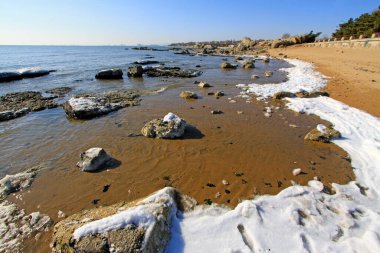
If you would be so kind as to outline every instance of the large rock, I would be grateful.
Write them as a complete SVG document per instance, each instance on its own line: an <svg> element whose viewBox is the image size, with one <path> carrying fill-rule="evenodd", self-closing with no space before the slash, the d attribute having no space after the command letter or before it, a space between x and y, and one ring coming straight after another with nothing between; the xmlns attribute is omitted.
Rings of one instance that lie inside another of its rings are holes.
<svg viewBox="0 0 380 253"><path fill-rule="evenodd" d="M122 79L123 77L123 73L121 69L108 69L106 70L102 70L97 73L95 77L97 79Z"/></svg>
<svg viewBox="0 0 380 253"><path fill-rule="evenodd" d="M189 198L183 197L173 188L167 187L142 200L129 203L119 203L111 206L101 207L95 209L82 211L67 218L61 221L55 225L52 244L53 252L91 252L140 253L164 253L171 234L172 215L183 206L194 206L194 201L189 201Z"/></svg>
<svg viewBox="0 0 380 253"><path fill-rule="evenodd" d="M195 93L190 91L182 91L179 96L182 98L187 99L197 99L198 97L199 96Z"/></svg>
<svg viewBox="0 0 380 253"><path fill-rule="evenodd" d="M38 111L43 110L47 108L54 108L58 106L53 99L56 97L43 97L40 92L26 91L28 92L22 92L10 93L0 97L0 121L10 120L24 115L31 111Z"/></svg>
<svg viewBox="0 0 380 253"><path fill-rule="evenodd" d="M105 168L111 164L109 163L113 160L111 158L106 152L103 148L96 147L92 148L91 148L84 152L80 154L80 160L77 164L77 165L82 171L91 172L100 170Z"/></svg>
<svg viewBox="0 0 380 253"><path fill-rule="evenodd" d="M324 142L326 143L332 141L330 140L336 139L341 137L341 133L331 127L326 127L325 125L321 124L320 124L314 129L313 129L308 133L306 135L304 139L307 140L313 141Z"/></svg>
<svg viewBox="0 0 380 253"><path fill-rule="evenodd" d="M223 62L220 67L223 69L236 69L237 67L237 65L234 65L228 62Z"/></svg>
<svg viewBox="0 0 380 253"><path fill-rule="evenodd" d="M3 82L8 82L17 80L21 80L22 78L21 74L17 72L3 72L5 73L0 73L0 83Z"/></svg>
<svg viewBox="0 0 380 253"><path fill-rule="evenodd" d="M187 125L186 121L180 118L176 115L172 113L168 113L163 119L155 119L145 124L141 131L144 136L151 138L160 138L169 139L180 138L184 135Z"/></svg>
<svg viewBox="0 0 380 253"><path fill-rule="evenodd" d="M128 106L134 106L139 104L139 95L137 92L127 91L114 91L100 94L85 94L76 96L71 98L62 105L67 115L72 118L81 119L88 119L107 114L111 112L115 111Z"/></svg>
<svg viewBox="0 0 380 253"><path fill-rule="evenodd" d="M140 66L133 66L128 68L128 73L126 74L130 77L142 77L142 76L144 72L144 71L143 67L139 65Z"/></svg>

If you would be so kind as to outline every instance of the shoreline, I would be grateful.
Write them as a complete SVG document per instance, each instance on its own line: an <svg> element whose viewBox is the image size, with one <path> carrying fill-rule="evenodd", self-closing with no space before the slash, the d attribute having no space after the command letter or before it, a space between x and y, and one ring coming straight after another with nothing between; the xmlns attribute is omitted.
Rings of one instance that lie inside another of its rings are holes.
<svg viewBox="0 0 380 253"><path fill-rule="evenodd" d="M316 70L329 77L329 81L324 90L329 92L330 96L335 99L353 107L363 110L379 118L380 116L380 49L362 48L328 48L314 47L295 46L286 48L272 49L268 50L272 56L279 56L280 52L290 58L297 58L315 64Z"/></svg>

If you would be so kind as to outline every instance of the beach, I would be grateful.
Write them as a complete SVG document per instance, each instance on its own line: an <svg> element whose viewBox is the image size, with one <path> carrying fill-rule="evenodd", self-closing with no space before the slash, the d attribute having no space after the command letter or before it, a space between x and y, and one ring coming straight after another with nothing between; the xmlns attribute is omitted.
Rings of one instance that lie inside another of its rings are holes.
<svg viewBox="0 0 380 253"><path fill-rule="evenodd" d="M272 55L276 56L281 53L286 55L290 58L296 58L314 63L318 71L330 77L329 83L325 89L332 97L349 105L363 110L380 118L380 100L378 99L380 95L380 54L378 49L358 48L333 48L296 46L298 47L289 47L282 49L273 49L269 50Z"/></svg>

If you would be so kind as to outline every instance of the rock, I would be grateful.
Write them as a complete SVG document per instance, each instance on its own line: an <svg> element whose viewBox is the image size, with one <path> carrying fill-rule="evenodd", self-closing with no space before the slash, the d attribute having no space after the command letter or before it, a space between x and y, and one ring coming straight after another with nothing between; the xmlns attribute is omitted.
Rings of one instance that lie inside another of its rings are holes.
<svg viewBox="0 0 380 253"><path fill-rule="evenodd" d="M91 148L84 152L80 154L80 160L77 164L77 165L82 171L89 172L97 171L103 169L108 166L111 160L111 158L106 152L104 149L97 147L93 147L95 148Z"/></svg>
<svg viewBox="0 0 380 253"><path fill-rule="evenodd" d="M223 69L236 69L237 67L237 65L234 65L228 62L221 62L223 63L219 66Z"/></svg>
<svg viewBox="0 0 380 253"><path fill-rule="evenodd" d="M60 218L65 218L66 216L66 215L63 211L59 210L57 215L59 219Z"/></svg>
<svg viewBox="0 0 380 253"><path fill-rule="evenodd" d="M216 97L220 97L225 96L224 92L222 91L217 91L215 94Z"/></svg>
<svg viewBox="0 0 380 253"><path fill-rule="evenodd" d="M108 206L82 211L67 218L57 223L54 228L52 247L54 252L110 252L110 247L112 247L112 252L119 253L155 252L160 253L164 253L168 242L171 236L172 215L177 211L187 207L189 202L194 203L195 201L188 201L189 197L181 194L171 187L167 187L142 200L129 203L124 202Z"/></svg>
<svg viewBox="0 0 380 253"><path fill-rule="evenodd" d="M313 98L321 96L324 96L329 97L329 93L327 92L322 91L312 92L310 93L306 91L302 90L302 91L296 93L296 96L302 98Z"/></svg>
<svg viewBox="0 0 380 253"><path fill-rule="evenodd" d="M134 64L143 65L159 64L160 63L159 61L151 60L143 60L139 61L135 61Z"/></svg>
<svg viewBox="0 0 380 253"><path fill-rule="evenodd" d="M179 96L182 98L189 99L197 99L198 97L199 96L195 93L190 91L182 91Z"/></svg>
<svg viewBox="0 0 380 253"><path fill-rule="evenodd" d="M150 77L171 77L190 78L199 76L203 73L202 71L194 70L182 70L178 67L165 67L159 66L161 67L155 67L147 68L147 69L143 71Z"/></svg>
<svg viewBox="0 0 380 253"><path fill-rule="evenodd" d="M292 98L296 96L294 93L282 91L283 92L278 92L273 95L272 97L273 99L280 100L284 98L288 97Z"/></svg>
<svg viewBox="0 0 380 253"><path fill-rule="evenodd" d="M114 91L105 93L97 94L85 94L76 96L71 98L62 105L68 117L79 119L90 119L99 116L104 115L128 106L135 106L139 104L139 93L132 91Z"/></svg>
<svg viewBox="0 0 380 253"><path fill-rule="evenodd" d="M54 70L44 70L36 68L28 68L24 70L22 70L20 71L21 77L24 78L32 78L39 77L47 75L52 72L54 72Z"/></svg>
<svg viewBox="0 0 380 253"><path fill-rule="evenodd" d="M325 125L321 124L320 124L314 129L313 129L308 133L306 135L304 139L306 140L323 142L327 143L334 139L340 138L341 137L341 133L331 127L326 127Z"/></svg>
<svg viewBox="0 0 380 253"><path fill-rule="evenodd" d="M144 70L142 66L133 66L128 68L128 73L126 74L130 77L142 77L142 76L144 72Z"/></svg>
<svg viewBox="0 0 380 253"><path fill-rule="evenodd" d="M265 71L265 76L267 77L269 77L273 76L273 72L271 71Z"/></svg>
<svg viewBox="0 0 380 253"><path fill-rule="evenodd" d="M222 184L225 185L229 185L229 182L226 180L222 180Z"/></svg>
<svg viewBox="0 0 380 253"><path fill-rule="evenodd" d="M108 69L106 70L102 70L97 73L95 77L97 79L122 79L123 77L123 73L121 69Z"/></svg>
<svg viewBox="0 0 380 253"><path fill-rule="evenodd" d="M203 81L202 81L198 84L198 87L205 88L213 87L208 83Z"/></svg>
<svg viewBox="0 0 380 253"><path fill-rule="evenodd" d="M301 174L302 171L301 168L297 168L293 170L292 173L295 177L296 176L300 174Z"/></svg>
<svg viewBox="0 0 380 253"><path fill-rule="evenodd" d="M268 57L267 57L263 59L264 64L265 63L269 63L270 62L270 58Z"/></svg>
<svg viewBox="0 0 380 253"><path fill-rule="evenodd" d="M4 73L0 73L0 83L3 82L9 82L17 80L21 80L23 78L20 73L16 72L2 72Z"/></svg>
<svg viewBox="0 0 380 253"><path fill-rule="evenodd" d="M254 80L259 78L259 76L257 75L252 75L251 78L252 79Z"/></svg>
<svg viewBox="0 0 380 253"><path fill-rule="evenodd" d="M47 90L46 93L54 94L60 96L62 96L72 91L72 88L68 87L57 87L59 88L55 88Z"/></svg>
<svg viewBox="0 0 380 253"><path fill-rule="evenodd" d="M53 100L56 97L43 97L40 92L26 91L28 92L22 92L10 93L0 97L0 121L10 120L25 115L31 111L39 111L48 108L54 108L58 106Z"/></svg>
<svg viewBox="0 0 380 253"><path fill-rule="evenodd" d="M26 188L30 186L38 172L38 168L34 167L24 172L12 175L7 175L3 178L0 181L0 200L1 200L8 195Z"/></svg>
<svg viewBox="0 0 380 253"><path fill-rule="evenodd" d="M172 113L168 113L163 119L155 119L145 124L141 131L142 134L147 137L152 138L174 139L183 137L187 125L186 121L182 119L176 115Z"/></svg>
<svg viewBox="0 0 380 253"><path fill-rule="evenodd" d="M255 67L254 62L250 61L245 61L244 63L243 61L242 68L247 69L254 68Z"/></svg>
<svg viewBox="0 0 380 253"><path fill-rule="evenodd" d="M209 113L214 114L222 114L224 113L220 110L213 110Z"/></svg>

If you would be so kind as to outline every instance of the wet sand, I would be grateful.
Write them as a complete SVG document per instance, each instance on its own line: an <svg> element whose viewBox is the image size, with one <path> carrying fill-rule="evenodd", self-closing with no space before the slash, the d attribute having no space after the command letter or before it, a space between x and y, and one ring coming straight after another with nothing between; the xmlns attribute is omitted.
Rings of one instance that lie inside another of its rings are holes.
<svg viewBox="0 0 380 253"><path fill-rule="evenodd" d="M286 54L290 58L296 58L315 63L317 70L327 76L331 77L325 90L330 93L331 97L337 100L356 108L361 109L375 116L380 117L380 49L354 48L331 48L309 47L289 47L282 49L274 49L270 50L271 56L276 56L280 53Z"/></svg>
<svg viewBox="0 0 380 253"><path fill-rule="evenodd" d="M303 138L308 131L319 123L326 123L317 117L298 114L284 108L283 103L273 105L282 107L269 118L264 117L264 107L269 105L255 100L251 103L246 103L246 99L234 98L240 91L234 84L206 89L200 89L189 83L186 87L176 88L157 95L145 96L140 106L124 109L107 116L87 121L77 122L75 136L70 142L57 144L57 150L66 150L65 156L59 157L49 170L40 173L29 190L16 194L21 196L21 200L10 195L10 199L29 212L39 211L48 214L56 223L58 209L69 215L81 210L123 201L131 201L145 196L165 186L173 186L193 197L201 204L208 198L213 202L234 207L243 199L249 199L261 194L275 194L295 182L304 185L317 175L328 188L331 182L343 184L355 179L350 163L345 159L346 153L335 145L305 142ZM154 118L162 117L169 112L176 113L191 125L184 139L174 140L149 139L138 135L144 123ZM79 158L79 153L93 146L101 146L121 163L119 167L95 173L81 172L75 165ZM41 252L49 251L48 246L52 236L51 231L42 236L36 245L33 239L26 244L39 248ZM189 101L177 97L182 90L190 90L202 95L201 99ZM206 93L224 90L227 96L218 99ZM295 168L302 168L303 174L294 177L291 171ZM210 110L223 110L223 115L211 115ZM103 192L104 185L110 185L108 192ZM222 180L226 180L231 184L227 186L222 184ZM228 98L233 98L237 103L230 103ZM217 191L221 194L220 198L215 198ZM98 200L97 204L93 205L93 200ZM242 115L236 112L243 111Z"/></svg>

